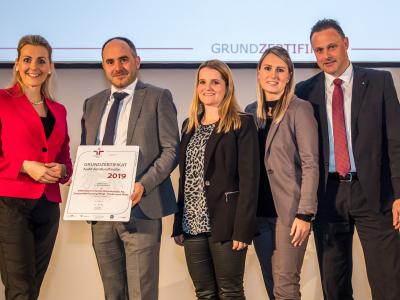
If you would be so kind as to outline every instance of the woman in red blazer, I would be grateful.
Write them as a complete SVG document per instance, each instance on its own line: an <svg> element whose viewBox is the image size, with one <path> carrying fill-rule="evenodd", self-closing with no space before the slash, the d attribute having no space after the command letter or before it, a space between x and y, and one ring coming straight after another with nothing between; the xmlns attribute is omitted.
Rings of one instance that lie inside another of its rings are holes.
<svg viewBox="0 0 400 300"><path fill-rule="evenodd" d="M6 299L37 299L42 281L50 260L58 229L60 196L59 183L67 183L72 171L66 120L66 112L65 107L53 100L48 89L53 65L51 58L52 48L42 36L30 35L22 37L18 46L18 56L15 63L14 76L14 84L11 88L0 90L0 272L5 289Z"/></svg>

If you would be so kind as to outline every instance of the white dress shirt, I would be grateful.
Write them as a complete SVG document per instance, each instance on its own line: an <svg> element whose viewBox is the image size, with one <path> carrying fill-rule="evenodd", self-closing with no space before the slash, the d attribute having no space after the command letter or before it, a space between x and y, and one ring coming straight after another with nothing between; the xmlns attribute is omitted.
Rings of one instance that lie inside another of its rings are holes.
<svg viewBox="0 0 400 300"><path fill-rule="evenodd" d="M106 107L102 116L100 126L97 137L96 144L101 144L104 136L105 130L106 125L109 112L114 101L113 92L124 92L128 94L120 103L118 112L117 121L114 138L114 145L126 145L127 139L127 135L129 120L135 88L137 83L137 78L135 81L125 88L121 90L116 88L113 85L111 88L111 94Z"/></svg>
<svg viewBox="0 0 400 300"><path fill-rule="evenodd" d="M356 168L352 149L351 126L351 105L352 99L353 77L354 74L351 62L348 67L343 74L338 77L336 77L342 80L342 87L344 99L344 116L348 148L351 167L350 172L356 172ZM329 147L330 151L329 158L329 172L336 172L334 149L334 138L333 134L332 113L332 99L334 87L333 80L337 78L325 72L325 94L328 123Z"/></svg>

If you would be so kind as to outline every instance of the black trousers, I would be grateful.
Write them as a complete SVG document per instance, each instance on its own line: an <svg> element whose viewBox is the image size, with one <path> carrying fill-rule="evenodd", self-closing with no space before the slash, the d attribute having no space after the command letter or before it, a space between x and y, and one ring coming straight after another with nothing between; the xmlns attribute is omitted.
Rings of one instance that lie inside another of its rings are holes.
<svg viewBox="0 0 400 300"><path fill-rule="evenodd" d="M50 260L57 234L60 214L59 205L58 203L49 202L43 195L40 199L34 200L4 197L0 197L0 269L2 281L5 287L5 295L7 300L37 300L41 285Z"/></svg>
<svg viewBox="0 0 400 300"><path fill-rule="evenodd" d="M220 242L212 242L210 237L205 234L201 234L193 237L185 237L184 244L185 254L189 272L195 287L196 295L198 299L211 299L216 300L221 299L245 299L243 285L243 280L247 248L238 251L232 249L232 241Z"/></svg>
<svg viewBox="0 0 400 300"><path fill-rule="evenodd" d="M273 251L275 250L276 246L275 242L276 238L275 233L276 229L276 225L277 217L257 217L257 226L259 231L259 235L255 236L253 240L255 249L261 269L265 286L267 291L268 296L270 300L275 300L275 297L273 293L274 287L272 268L272 261Z"/></svg>
<svg viewBox="0 0 400 300"><path fill-rule="evenodd" d="M400 237L398 232L393 229L391 211L376 213L370 210L358 180L350 182L340 182L328 179L326 198L319 202L318 212L314 230L322 284L325 300L344 300L353 299L353 293L351 281L352 275L352 244L354 229L356 227L364 254L368 279L371 289L373 300L391 300L400 299L400 283L399 279L400 269Z"/></svg>

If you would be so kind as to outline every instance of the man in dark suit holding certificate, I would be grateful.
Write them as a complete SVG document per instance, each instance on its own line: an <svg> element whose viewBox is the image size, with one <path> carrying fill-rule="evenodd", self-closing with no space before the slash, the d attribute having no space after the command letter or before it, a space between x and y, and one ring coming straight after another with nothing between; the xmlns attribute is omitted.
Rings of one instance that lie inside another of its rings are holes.
<svg viewBox="0 0 400 300"><path fill-rule="evenodd" d="M317 21L311 31L310 40L319 66L323 72L297 85L296 94L303 99L307 99L313 104L319 125L320 177L318 211L315 223L315 238L324 295L327 300L342 300L353 299L352 282L352 240L355 227L360 238L365 257L367 272L373 299L389 300L400 299L399 275L400 271L400 237L398 232L400 225L400 106L390 72L361 68L351 64L347 52L349 41L336 21L328 19Z"/></svg>
<svg viewBox="0 0 400 300"><path fill-rule="evenodd" d="M112 87L85 100L83 111L81 145L138 145L140 150L133 196L130 221L126 223L116 222L93 222L92 227L93 243L107 300L138 299L154 300L158 298L159 255L161 232L161 218L176 211L176 201L170 178L170 174L177 165L177 155L179 139L176 111L170 91L144 83L137 79L137 74L140 67L140 59L137 55L135 46L128 38L116 37L105 42L102 48L102 63L105 74Z"/></svg>

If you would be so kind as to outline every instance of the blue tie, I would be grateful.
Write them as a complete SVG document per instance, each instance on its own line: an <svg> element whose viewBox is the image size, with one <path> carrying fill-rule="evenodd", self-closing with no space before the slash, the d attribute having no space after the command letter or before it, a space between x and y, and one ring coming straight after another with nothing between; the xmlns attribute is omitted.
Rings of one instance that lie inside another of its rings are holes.
<svg viewBox="0 0 400 300"><path fill-rule="evenodd" d="M118 114L119 106L121 102L128 94L124 92L120 93L121 92L114 92L113 95L114 101L110 109L107 120L106 125L104 136L102 141L102 145L113 145L114 143L114 138L116 125Z"/></svg>

